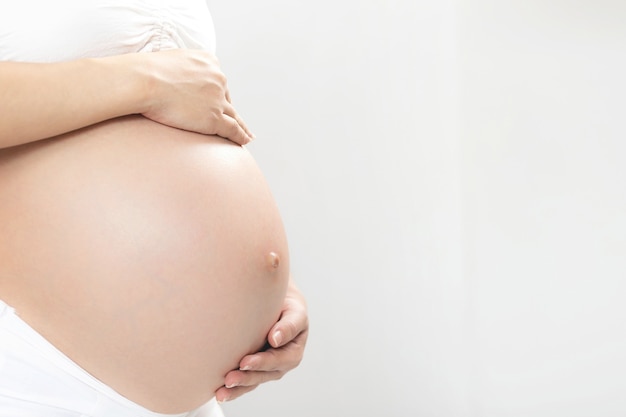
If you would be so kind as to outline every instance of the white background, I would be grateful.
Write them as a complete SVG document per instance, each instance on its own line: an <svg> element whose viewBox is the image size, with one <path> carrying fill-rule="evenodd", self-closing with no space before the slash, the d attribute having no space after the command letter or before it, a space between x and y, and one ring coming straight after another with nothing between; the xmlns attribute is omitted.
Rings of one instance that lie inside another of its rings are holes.
<svg viewBox="0 0 626 417"><path fill-rule="evenodd" d="M310 304L311 335L303 363L280 381L270 383L224 407L228 417L391 417L626 416L626 3L620 0L514 0L510 1L320 0L313 2L290 0L211 0L210 4L217 32L218 55L228 78L235 106L259 138L250 148L270 183L281 210L290 240L293 273Z"/></svg>

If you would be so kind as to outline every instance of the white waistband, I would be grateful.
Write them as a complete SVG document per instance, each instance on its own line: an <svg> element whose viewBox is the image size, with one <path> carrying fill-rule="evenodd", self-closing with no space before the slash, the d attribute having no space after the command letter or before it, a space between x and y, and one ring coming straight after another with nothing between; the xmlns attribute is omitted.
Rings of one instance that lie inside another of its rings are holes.
<svg viewBox="0 0 626 417"><path fill-rule="evenodd" d="M10 403L11 410L16 410L16 404L25 408L32 407L40 411L48 408L67 412L58 416L123 417L223 417L221 409L214 398L203 406L193 411L181 414L162 414L153 412L127 399L87 372L56 348L19 317L12 308L0 300L0 417L4 417L3 406Z"/></svg>

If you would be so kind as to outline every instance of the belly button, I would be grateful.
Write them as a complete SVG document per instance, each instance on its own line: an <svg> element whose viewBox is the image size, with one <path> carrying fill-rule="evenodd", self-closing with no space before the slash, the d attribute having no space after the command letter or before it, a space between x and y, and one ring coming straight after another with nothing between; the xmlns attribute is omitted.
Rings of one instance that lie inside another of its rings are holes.
<svg viewBox="0 0 626 417"><path fill-rule="evenodd" d="M280 258L278 254L274 252L270 252L267 257L267 261L268 265L275 269L279 267L280 263Z"/></svg>

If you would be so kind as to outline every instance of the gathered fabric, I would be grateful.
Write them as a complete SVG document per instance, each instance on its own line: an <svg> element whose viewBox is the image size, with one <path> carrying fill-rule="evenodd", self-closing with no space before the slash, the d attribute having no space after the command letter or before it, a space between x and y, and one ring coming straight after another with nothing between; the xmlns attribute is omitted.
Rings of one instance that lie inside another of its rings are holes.
<svg viewBox="0 0 626 417"><path fill-rule="evenodd" d="M215 32L212 19L205 0L178 0L174 1L156 0L21 0L0 13L0 61L43 62L56 62L91 57L98 57L137 52L149 52L177 48L202 49L215 53Z"/></svg>

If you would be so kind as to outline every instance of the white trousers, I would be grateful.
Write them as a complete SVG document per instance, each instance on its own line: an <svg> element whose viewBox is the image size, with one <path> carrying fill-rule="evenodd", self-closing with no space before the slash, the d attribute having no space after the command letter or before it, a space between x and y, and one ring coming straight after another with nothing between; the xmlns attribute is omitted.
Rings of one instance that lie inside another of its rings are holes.
<svg viewBox="0 0 626 417"><path fill-rule="evenodd" d="M0 300L0 417L224 417L221 409L214 398L206 404L195 410L177 415L155 413L127 399L91 375L57 349L26 323L18 317L13 309Z"/></svg>

